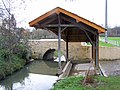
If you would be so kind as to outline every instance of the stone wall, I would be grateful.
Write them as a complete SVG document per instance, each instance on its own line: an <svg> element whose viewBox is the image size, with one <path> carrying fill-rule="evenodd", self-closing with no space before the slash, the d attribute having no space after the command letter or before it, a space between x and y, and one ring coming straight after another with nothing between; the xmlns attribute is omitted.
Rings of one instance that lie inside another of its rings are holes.
<svg viewBox="0 0 120 90"><path fill-rule="evenodd" d="M120 61L120 47L100 47L99 50L100 55L99 58L102 59L112 60L119 59Z"/></svg>
<svg viewBox="0 0 120 90"><path fill-rule="evenodd" d="M35 58L37 58L42 59L45 52L50 49L56 49L57 51L58 47L58 40L56 39L43 39L39 40L29 40L29 42L28 43L32 51L34 59ZM68 47L69 52L68 50L69 54L69 59L78 60L80 60L90 58L90 59L92 58L92 54L90 53L92 53L91 46L82 46L80 42L72 42L70 43L69 44L69 49ZM99 58L102 59L120 59L120 48L115 47L117 48L111 47L112 48L104 47L100 47L99 50L99 55L100 53ZM62 39L61 41L61 50L66 57L66 44Z"/></svg>
<svg viewBox="0 0 120 90"><path fill-rule="evenodd" d="M43 39L39 40L29 40L28 44L30 47L33 54L33 57L36 58L42 59L43 56L47 50L52 49L56 49L56 51L58 47L58 43L56 39L50 40L52 39L48 40L50 39ZM62 39L61 44L61 50L65 55L65 43Z"/></svg>

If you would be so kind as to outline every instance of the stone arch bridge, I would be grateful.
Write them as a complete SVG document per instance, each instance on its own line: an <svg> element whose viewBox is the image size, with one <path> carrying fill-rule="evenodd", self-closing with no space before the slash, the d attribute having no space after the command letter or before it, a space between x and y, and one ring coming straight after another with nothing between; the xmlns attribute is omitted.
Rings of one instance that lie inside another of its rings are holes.
<svg viewBox="0 0 120 90"><path fill-rule="evenodd" d="M58 40L56 39L43 39L39 40L29 40L28 44L29 44L30 47L34 58L39 59L43 59L43 57L46 51L50 49L56 49L57 51L58 47ZM69 51L68 49L69 57L68 59L78 60L83 59L92 58L92 56L90 52L91 52L91 48L90 48L86 46L82 47L80 42L73 42L69 43L69 49L68 47ZM65 43L66 44L62 39L61 42L61 50L66 57L66 48L64 47L66 47Z"/></svg>
<svg viewBox="0 0 120 90"><path fill-rule="evenodd" d="M56 39L42 39L40 40L30 40L28 41L28 45L30 46L33 56L33 58L39 59L43 59L43 56L47 50L52 49L56 49L57 51L58 47L58 40ZM92 53L91 46L82 46L80 42L69 42L69 49L68 47L69 58L67 59L78 60L84 60L88 59L87 60L92 58ZM99 47L99 59L102 60L112 60L119 59L120 61L120 48L118 47ZM61 50L66 57L66 44L62 39L61 41Z"/></svg>

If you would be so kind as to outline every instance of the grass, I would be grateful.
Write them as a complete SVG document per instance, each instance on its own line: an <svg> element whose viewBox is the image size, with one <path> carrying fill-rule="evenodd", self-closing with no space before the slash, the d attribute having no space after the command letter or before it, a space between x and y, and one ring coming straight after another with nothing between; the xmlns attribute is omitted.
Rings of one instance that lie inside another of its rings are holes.
<svg viewBox="0 0 120 90"><path fill-rule="evenodd" d="M120 37L108 37L109 40L119 40L120 42Z"/></svg>
<svg viewBox="0 0 120 90"><path fill-rule="evenodd" d="M109 47L113 47L115 46L109 43L107 43L100 41L99 44L99 46L105 46Z"/></svg>
<svg viewBox="0 0 120 90"><path fill-rule="evenodd" d="M120 42L120 37L108 37L108 40L119 40ZM99 37L103 39L105 38L103 37Z"/></svg>
<svg viewBox="0 0 120 90"><path fill-rule="evenodd" d="M99 46L103 46L110 47L114 47L114 45L112 45L112 44L100 41L99 42ZM88 43L86 44L90 45L92 44Z"/></svg>
<svg viewBox="0 0 120 90"><path fill-rule="evenodd" d="M101 46L112 47L116 47L112 44L100 41L99 42L99 46ZM108 37L108 41L119 41L118 43L120 44L120 37ZM104 37L99 37L102 39L104 39ZM87 44L90 45L90 43Z"/></svg>
<svg viewBox="0 0 120 90"><path fill-rule="evenodd" d="M116 76L106 77L99 76L95 77L97 78L97 84L95 85L87 84L89 85L82 85L82 83L83 77L79 77L71 76L73 77L69 77L59 81L59 82L56 83L53 90L120 90L120 76Z"/></svg>
<svg viewBox="0 0 120 90"><path fill-rule="evenodd" d="M55 50L54 52L54 56L57 57L58 57L58 50ZM61 50L60 52L60 56L64 55L63 54Z"/></svg>
<svg viewBox="0 0 120 90"><path fill-rule="evenodd" d="M120 37L108 37L108 42L112 42L115 43L113 44L118 43L119 46L120 44ZM104 37L99 37L102 39L104 39Z"/></svg>

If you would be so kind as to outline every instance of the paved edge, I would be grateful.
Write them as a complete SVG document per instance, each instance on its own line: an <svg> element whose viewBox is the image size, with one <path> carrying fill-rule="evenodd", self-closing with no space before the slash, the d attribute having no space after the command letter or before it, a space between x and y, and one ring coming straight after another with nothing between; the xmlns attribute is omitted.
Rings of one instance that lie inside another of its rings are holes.
<svg viewBox="0 0 120 90"><path fill-rule="evenodd" d="M101 72L103 76L107 77L109 76L105 73L105 69L104 71L102 67L99 62L100 73Z"/></svg>

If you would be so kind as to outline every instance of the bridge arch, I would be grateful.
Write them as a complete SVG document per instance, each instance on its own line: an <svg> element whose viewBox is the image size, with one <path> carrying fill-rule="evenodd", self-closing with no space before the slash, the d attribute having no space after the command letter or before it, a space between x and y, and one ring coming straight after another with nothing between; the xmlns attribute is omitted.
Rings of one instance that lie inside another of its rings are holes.
<svg viewBox="0 0 120 90"><path fill-rule="evenodd" d="M57 50L55 49L49 49L44 53L43 58L43 60L53 60L54 58L54 52Z"/></svg>

